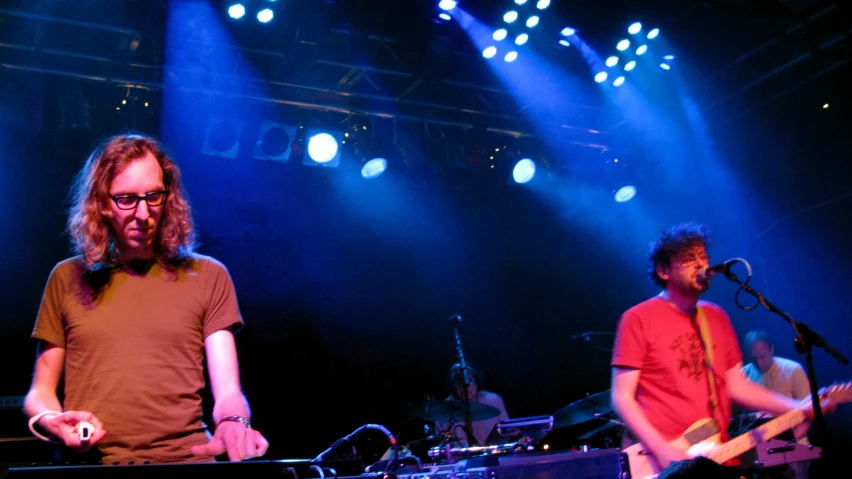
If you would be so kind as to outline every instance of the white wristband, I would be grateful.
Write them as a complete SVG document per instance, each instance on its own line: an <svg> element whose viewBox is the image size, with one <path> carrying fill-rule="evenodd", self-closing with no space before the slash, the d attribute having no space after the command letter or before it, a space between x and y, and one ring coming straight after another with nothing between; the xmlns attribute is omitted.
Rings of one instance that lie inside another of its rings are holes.
<svg viewBox="0 0 852 479"><path fill-rule="evenodd" d="M29 419L28 426L33 435L42 440L48 442L53 442L53 439L43 435L36 430L34 426L37 421L41 418L46 415L52 414L57 416L62 414L62 412L50 410L48 410L37 414Z"/></svg>

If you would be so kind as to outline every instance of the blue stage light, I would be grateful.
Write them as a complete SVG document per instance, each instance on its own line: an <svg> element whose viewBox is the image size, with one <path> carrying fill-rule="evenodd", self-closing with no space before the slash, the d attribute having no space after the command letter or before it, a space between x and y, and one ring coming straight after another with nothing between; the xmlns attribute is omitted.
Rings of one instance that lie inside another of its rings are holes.
<svg viewBox="0 0 852 479"><path fill-rule="evenodd" d="M361 174L363 178L368 179L375 178L381 175L387 168L388 163L386 159L381 157L371 159L364 164L361 170Z"/></svg>
<svg viewBox="0 0 852 479"><path fill-rule="evenodd" d="M653 39L657 37L659 35L660 31L658 28L654 28L647 34L647 38L649 39Z"/></svg>
<svg viewBox="0 0 852 479"><path fill-rule="evenodd" d="M257 17L258 21L262 23L267 23L273 19L273 11L270 9L266 8L258 12Z"/></svg>
<svg viewBox="0 0 852 479"><path fill-rule="evenodd" d="M636 63L635 61L631 61L626 64L625 65L624 70L626 71L630 71L634 69L636 65Z"/></svg>
<svg viewBox="0 0 852 479"><path fill-rule="evenodd" d="M442 12L438 14L438 16L439 18L445 21L449 21L453 18L450 15L445 12Z"/></svg>
<svg viewBox="0 0 852 479"><path fill-rule="evenodd" d="M453 0L441 0L438 5L440 9L446 10L448 11L453 9L457 6L457 2Z"/></svg>
<svg viewBox="0 0 852 479"><path fill-rule="evenodd" d="M634 35L640 32L642 27L641 22L637 22L632 24L628 27L628 31L629 33Z"/></svg>
<svg viewBox="0 0 852 479"><path fill-rule="evenodd" d="M665 70L670 70L671 66L665 63L661 63L663 64L660 64L660 67Z"/></svg>
<svg viewBox="0 0 852 479"><path fill-rule="evenodd" d="M630 45L630 41L626 39L622 39L624 40L619 41L617 45L617 50L622 51L626 50Z"/></svg>
<svg viewBox="0 0 852 479"><path fill-rule="evenodd" d="M617 87L621 85L625 82L625 77L621 76L620 76L613 81L613 85Z"/></svg>
<svg viewBox="0 0 852 479"><path fill-rule="evenodd" d="M617 190L614 196L616 202L626 202L630 200L635 196L637 191L635 187L631 185L627 185Z"/></svg>
<svg viewBox="0 0 852 479"><path fill-rule="evenodd" d="M607 58L605 62L606 66L611 67L615 66L618 62L619 58L615 56L611 56Z"/></svg>
<svg viewBox="0 0 852 479"><path fill-rule="evenodd" d="M515 11L507 11L503 16L504 21L507 23L511 23L518 19L518 13Z"/></svg>
<svg viewBox="0 0 852 479"><path fill-rule="evenodd" d="M519 54L515 51L510 51L505 55L504 60L507 62L512 62L516 60L518 55Z"/></svg>
<svg viewBox="0 0 852 479"><path fill-rule="evenodd" d="M489 46L483 50L483 57L488 58L492 58L496 55L497 51L496 47L492 46Z"/></svg>
<svg viewBox="0 0 852 479"><path fill-rule="evenodd" d="M551 2L550 0L539 0L536 5L537 9L543 10L550 6Z"/></svg>
<svg viewBox="0 0 852 479"><path fill-rule="evenodd" d="M571 36L575 34L576 30L570 27L566 27L561 31L561 35L566 36Z"/></svg>
<svg viewBox="0 0 852 479"><path fill-rule="evenodd" d="M338 153L338 142L330 133L320 133L310 137L308 144L308 153L310 158L317 163L327 163L335 158Z"/></svg>
<svg viewBox="0 0 852 479"><path fill-rule="evenodd" d="M565 47L569 47L571 46L570 42L564 39L560 39L558 43L563 46Z"/></svg>
<svg viewBox="0 0 852 479"><path fill-rule="evenodd" d="M532 16L527 19L526 24L527 28L532 28L539 24L539 20L540 20L538 16Z"/></svg>
<svg viewBox="0 0 852 479"><path fill-rule="evenodd" d="M515 44L520 46L521 45L525 44L528 40L529 36L525 33L521 33L523 34L518 35L515 40Z"/></svg>
<svg viewBox="0 0 852 479"><path fill-rule="evenodd" d="M608 76L606 72L599 72L594 77L596 82L600 83L606 80Z"/></svg>
<svg viewBox="0 0 852 479"><path fill-rule="evenodd" d="M529 182L534 177L536 168L535 162L528 158L523 158L516 163L513 169L512 175L515 182L519 184L523 184Z"/></svg>
<svg viewBox="0 0 852 479"><path fill-rule="evenodd" d="M647 52L647 45L642 45L636 49L636 55L642 55Z"/></svg>
<svg viewBox="0 0 852 479"><path fill-rule="evenodd" d="M500 41L506 38L507 36L507 30L502 28L495 31L492 36L495 41Z"/></svg>

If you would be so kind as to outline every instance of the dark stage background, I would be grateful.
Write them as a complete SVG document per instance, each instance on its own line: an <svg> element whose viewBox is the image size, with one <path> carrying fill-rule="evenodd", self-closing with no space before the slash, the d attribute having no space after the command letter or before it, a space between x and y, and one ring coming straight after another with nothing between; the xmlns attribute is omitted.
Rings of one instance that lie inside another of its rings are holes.
<svg viewBox="0 0 852 479"><path fill-rule="evenodd" d="M506 163L491 171L468 162L473 179L461 186L448 180L440 127L415 121L413 149L434 167L432 177L420 183L391 172L375 181L364 181L342 161L340 168L306 168L298 158L287 162L254 160L248 147L233 159L202 154L211 114L243 118L249 131L260 119L281 118L313 109L231 95L227 88L196 88L203 79L184 77L143 91L148 107L124 85L14 67L11 54L0 69L2 121L0 129L0 269L0 305L0 396L23 396L27 391L36 346L29 336L49 271L70 253L63 233L68 186L90 147L107 134L134 129L161 136L181 165L196 217L202 252L221 260L232 273L246 326L237 336L244 389L252 405L255 424L271 442L268 458L312 457L363 423L378 423L398 432L411 425L407 407L428 397L445 397L444 373L457 358L449 315L463 316L462 340L467 359L485 371L487 388L502 394L511 417L550 414L587 394L609 389L609 335L586 342L571 337L585 331L612 332L621 311L659 292L644 275L647 245L663 228L687 219L703 222L713 234L712 260L743 257L755 268L751 285L796 319L807 323L843 354L852 355L850 323L852 176L848 59L825 75L812 57L804 70L786 71L781 85L764 82L728 101L747 79L711 80L716 71L783 29L794 16L742 9L733 2L656 2L647 15L659 19L679 55L678 73L701 113L698 123L683 98L660 100L665 118L624 114L617 100L597 92L588 71L572 73L586 84L579 100L599 106L607 128L601 141L615 143L645 179L636 198L624 205L613 202L605 184L596 182L599 150L553 140L547 148L552 167L539 170L545 183L517 186L506 182ZM139 56L151 42L164 49L167 2L153 2L147 11L128 1L125 13L63 6L61 1L7 6L67 18L122 25L143 32ZM741 339L752 328L766 328L776 340L777 355L801 360L793 348L793 331L784 321L760 307L746 312L735 305L736 286L717 276L706 298L726 308ZM819 349L814 355L820 385L847 378L850 372ZM830 420L838 436L848 442L849 409L844 407ZM69 97L86 99L84 124L73 123ZM602 5L576 4L578 21L595 18ZM320 110L324 121L351 124L352 116ZM456 47L464 61L484 62L469 45ZM362 120L378 131L388 131L388 118ZM772 67L749 62L753 79ZM5 424L13 433L27 430L22 415L19 424ZM505 137L484 135L483 145L499 144ZM352 12L351 2L336 2L343 15ZM567 4L553 7L561 14L572 12ZM472 2L474 13L484 11L483 2ZM377 2L364 2L381 18ZM611 30L626 23L614 17ZM613 12L627 3L612 2ZM117 111L123 98L133 101Z"/></svg>

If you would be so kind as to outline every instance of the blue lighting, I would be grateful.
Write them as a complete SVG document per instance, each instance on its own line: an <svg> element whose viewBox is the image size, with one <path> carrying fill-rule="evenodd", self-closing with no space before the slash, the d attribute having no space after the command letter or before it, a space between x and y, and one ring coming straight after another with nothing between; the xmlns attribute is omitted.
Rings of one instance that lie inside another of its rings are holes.
<svg viewBox="0 0 852 479"><path fill-rule="evenodd" d="M614 56L612 56L607 58L605 62L606 66L611 67L615 66L618 62L618 57Z"/></svg>
<svg viewBox="0 0 852 479"><path fill-rule="evenodd" d="M620 76L613 81L613 85L617 87L623 84L625 80L625 77L621 76Z"/></svg>
<svg viewBox="0 0 852 479"><path fill-rule="evenodd" d="M647 45L642 45L636 49L636 55L643 55L647 50Z"/></svg>
<svg viewBox="0 0 852 479"><path fill-rule="evenodd" d="M566 27L561 31L561 35L566 36L571 36L575 34L576 30L570 27Z"/></svg>
<svg viewBox="0 0 852 479"><path fill-rule="evenodd" d="M363 178L368 179L375 178L381 175L387 168L387 160L383 158L373 158L365 163L361 170L361 174Z"/></svg>
<svg viewBox="0 0 852 479"><path fill-rule="evenodd" d="M653 39L657 37L659 35L660 31L658 28L654 28L647 34L647 38L649 39Z"/></svg>
<svg viewBox="0 0 852 479"><path fill-rule="evenodd" d="M518 19L518 13L515 11L510 11L506 13L505 13L503 17L504 21L507 23L511 23Z"/></svg>
<svg viewBox="0 0 852 479"><path fill-rule="evenodd" d="M442 12L437 16L441 19L445 21L450 21L452 18L449 14L445 12Z"/></svg>
<svg viewBox="0 0 852 479"><path fill-rule="evenodd" d="M640 32L642 27L641 23L637 22L632 24L628 27L628 31L629 33L634 35Z"/></svg>
<svg viewBox="0 0 852 479"><path fill-rule="evenodd" d="M515 3L519 5L522 5L526 3L528 1L526 0L515 0Z"/></svg>
<svg viewBox="0 0 852 479"><path fill-rule="evenodd" d="M605 72L599 72L594 77L596 82L600 83L606 80L608 76L609 75Z"/></svg>
<svg viewBox="0 0 852 479"><path fill-rule="evenodd" d="M665 63L661 63L663 64L660 64L660 67L665 70L670 70L671 66Z"/></svg>
<svg viewBox="0 0 852 479"><path fill-rule="evenodd" d="M517 59L518 53L515 51L511 51L505 55L504 60L507 62L512 62Z"/></svg>
<svg viewBox="0 0 852 479"><path fill-rule="evenodd" d="M626 71L630 71L634 69L636 65L636 63L635 61L631 61L626 64L625 65L624 70Z"/></svg>
<svg viewBox="0 0 852 479"><path fill-rule="evenodd" d="M538 16L530 16L526 22L526 26L529 28L532 28L539 24L539 20L540 20Z"/></svg>
<svg viewBox="0 0 852 479"><path fill-rule="evenodd" d="M497 51L496 47L492 46L489 46L483 50L483 57L487 58L491 58L495 56Z"/></svg>
<svg viewBox="0 0 852 479"><path fill-rule="evenodd" d="M517 36L515 40L515 44L520 46L521 45L525 44L528 40L529 36L525 33L523 33Z"/></svg>
<svg viewBox="0 0 852 479"><path fill-rule="evenodd" d="M514 181L519 184L523 184L529 182L534 177L536 168L535 162L528 158L523 158L516 163L513 169L513 173L512 173Z"/></svg>
<svg viewBox="0 0 852 479"><path fill-rule="evenodd" d="M563 46L567 47L571 47L570 42L564 39L560 39L558 43Z"/></svg>
<svg viewBox="0 0 852 479"><path fill-rule="evenodd" d="M547 8L551 3L551 1L549 0L539 0L536 5L538 9L543 10Z"/></svg>
<svg viewBox="0 0 852 479"><path fill-rule="evenodd" d="M622 51L626 50L630 45L630 41L626 39L624 39L617 43L617 50Z"/></svg>
<svg viewBox="0 0 852 479"><path fill-rule="evenodd" d="M320 133L311 137L308 143L308 153L310 158L316 162L321 163L327 163L336 157L338 150L338 142L331 134L325 133Z"/></svg>
<svg viewBox="0 0 852 479"><path fill-rule="evenodd" d="M622 203L631 200L636 194L636 190L635 186L627 185L617 190L614 196L616 202Z"/></svg>
<svg viewBox="0 0 852 479"><path fill-rule="evenodd" d="M438 5L442 10L444 10L448 11L453 9L457 6L457 2L454 0L441 0Z"/></svg>
<svg viewBox="0 0 852 479"><path fill-rule="evenodd" d="M502 28L495 31L492 36L495 41L500 41L506 38L507 36L507 30Z"/></svg>
<svg viewBox="0 0 852 479"><path fill-rule="evenodd" d="M245 14L245 7L241 4L234 4L228 8L228 13L231 18L236 19L242 18Z"/></svg>
<svg viewBox="0 0 852 479"><path fill-rule="evenodd" d="M273 19L273 11L270 9L266 8L258 12L257 17L258 21L262 23L267 23Z"/></svg>
<svg viewBox="0 0 852 479"><path fill-rule="evenodd" d="M673 55L665 55L663 58L666 60L674 60L675 56Z"/></svg>

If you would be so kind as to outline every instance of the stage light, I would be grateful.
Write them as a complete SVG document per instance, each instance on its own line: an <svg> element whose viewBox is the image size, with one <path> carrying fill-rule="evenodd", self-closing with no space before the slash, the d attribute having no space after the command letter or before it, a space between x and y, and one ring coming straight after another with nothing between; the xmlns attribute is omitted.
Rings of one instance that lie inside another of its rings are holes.
<svg viewBox="0 0 852 479"><path fill-rule="evenodd" d="M543 10L547 8L551 3L551 1L549 0L539 0L536 5L538 9Z"/></svg>
<svg viewBox="0 0 852 479"><path fill-rule="evenodd" d="M521 45L525 44L528 40L529 36L525 33L523 33L517 36L515 40L515 44L520 46Z"/></svg>
<svg viewBox="0 0 852 479"><path fill-rule="evenodd" d="M600 83L606 80L608 76L606 72L599 72L594 77L596 82Z"/></svg>
<svg viewBox="0 0 852 479"><path fill-rule="evenodd" d="M343 138L343 134L339 132L333 132L329 130L323 130L319 129L311 132L308 138L307 145L307 154L304 159L303 164L310 166L338 167L340 160L340 144Z"/></svg>
<svg viewBox="0 0 852 479"><path fill-rule="evenodd" d="M630 71L634 69L636 65L636 63L635 61L631 61L626 64L625 65L624 70L626 71Z"/></svg>
<svg viewBox="0 0 852 479"><path fill-rule="evenodd" d="M675 56L673 55L666 55L662 58L665 60L674 60L675 58Z"/></svg>
<svg viewBox="0 0 852 479"><path fill-rule="evenodd" d="M635 186L631 185L627 185L622 187L617 190L614 196L615 201L621 203L626 202L630 200L635 196L637 191Z"/></svg>
<svg viewBox="0 0 852 479"><path fill-rule="evenodd" d="M619 58L615 56L611 56L607 58L605 62L606 66L611 67L615 66L618 62Z"/></svg>
<svg viewBox="0 0 852 479"><path fill-rule="evenodd" d="M636 49L636 55L643 55L647 50L647 45L642 45Z"/></svg>
<svg viewBox="0 0 852 479"><path fill-rule="evenodd" d="M538 16L532 16L528 18L526 22L526 26L529 28L533 28L534 27L538 24L540 20Z"/></svg>
<svg viewBox="0 0 852 479"><path fill-rule="evenodd" d="M640 22L638 22L631 24L628 28L628 32L633 35L638 34L641 30L642 26Z"/></svg>
<svg viewBox="0 0 852 479"><path fill-rule="evenodd" d="M665 63L661 63L660 66L662 69L666 70L670 70L671 66Z"/></svg>
<svg viewBox="0 0 852 479"><path fill-rule="evenodd" d="M566 27L561 31L561 35L566 36L571 36L575 34L576 30L570 27Z"/></svg>
<svg viewBox="0 0 852 479"><path fill-rule="evenodd" d="M228 13L230 17L234 19L238 19L242 18L245 14L245 7L241 4L233 4L228 9Z"/></svg>
<svg viewBox="0 0 852 479"><path fill-rule="evenodd" d="M565 39L561 39L557 42L561 45L565 47L569 47L571 46L570 42Z"/></svg>
<svg viewBox="0 0 852 479"><path fill-rule="evenodd" d="M231 158L236 158L240 145L240 139L242 135L243 127L243 121L217 116L212 116L208 121L204 142L202 146L202 153L210 155Z"/></svg>
<svg viewBox="0 0 852 479"><path fill-rule="evenodd" d="M388 163L385 158L377 157L366 161L361 169L361 176L366 179L370 179L379 177L386 171Z"/></svg>
<svg viewBox="0 0 852 479"><path fill-rule="evenodd" d="M267 23L272 20L274 15L272 10L268 8L258 11L257 18L261 23Z"/></svg>
<svg viewBox="0 0 852 479"><path fill-rule="evenodd" d="M505 55L504 60L507 62L512 62L516 60L518 55L519 54L515 51L510 51Z"/></svg>
<svg viewBox="0 0 852 479"><path fill-rule="evenodd" d="M450 21L452 18L450 15L444 12L442 12L438 14L438 17L442 20L446 21Z"/></svg>
<svg viewBox="0 0 852 479"><path fill-rule="evenodd" d="M454 0L441 0L438 5L442 10L444 10L448 11L453 9L457 6L457 2Z"/></svg>
<svg viewBox="0 0 852 479"><path fill-rule="evenodd" d="M488 59L492 58L496 55L497 49L493 46L489 46L483 50L483 57L488 58Z"/></svg>
<svg viewBox="0 0 852 479"><path fill-rule="evenodd" d="M659 35L660 31L658 28L654 28L647 34L647 38L649 39L653 39L657 37Z"/></svg>
<svg viewBox="0 0 852 479"><path fill-rule="evenodd" d="M533 179L536 169L536 164L531 158L523 158L516 162L513 168L512 175L514 181L519 184L523 184L528 182Z"/></svg>
<svg viewBox="0 0 852 479"><path fill-rule="evenodd" d="M285 162L289 161L290 154L292 150L292 144L295 139L298 128L292 125L286 125L268 121L264 121L259 131L258 141L255 146L254 158L258 159Z"/></svg>
<svg viewBox="0 0 852 479"><path fill-rule="evenodd" d="M515 11L510 11L506 13L505 13L503 17L503 20L507 23L513 23L518 17L518 13Z"/></svg>
<svg viewBox="0 0 852 479"><path fill-rule="evenodd" d="M492 36L495 41L501 41L507 37L507 33L508 33L506 29L501 28L495 31Z"/></svg>
<svg viewBox="0 0 852 479"><path fill-rule="evenodd" d="M622 39L624 40L619 41L617 45L617 50L622 51L626 50L630 45L630 41L626 39Z"/></svg>
<svg viewBox="0 0 852 479"><path fill-rule="evenodd" d="M621 85L625 82L625 77L621 76L620 76L613 81L613 85L617 87Z"/></svg>
<svg viewBox="0 0 852 479"><path fill-rule="evenodd" d="M519 5L522 5L526 3L528 1L526 0L515 0L515 3Z"/></svg>

